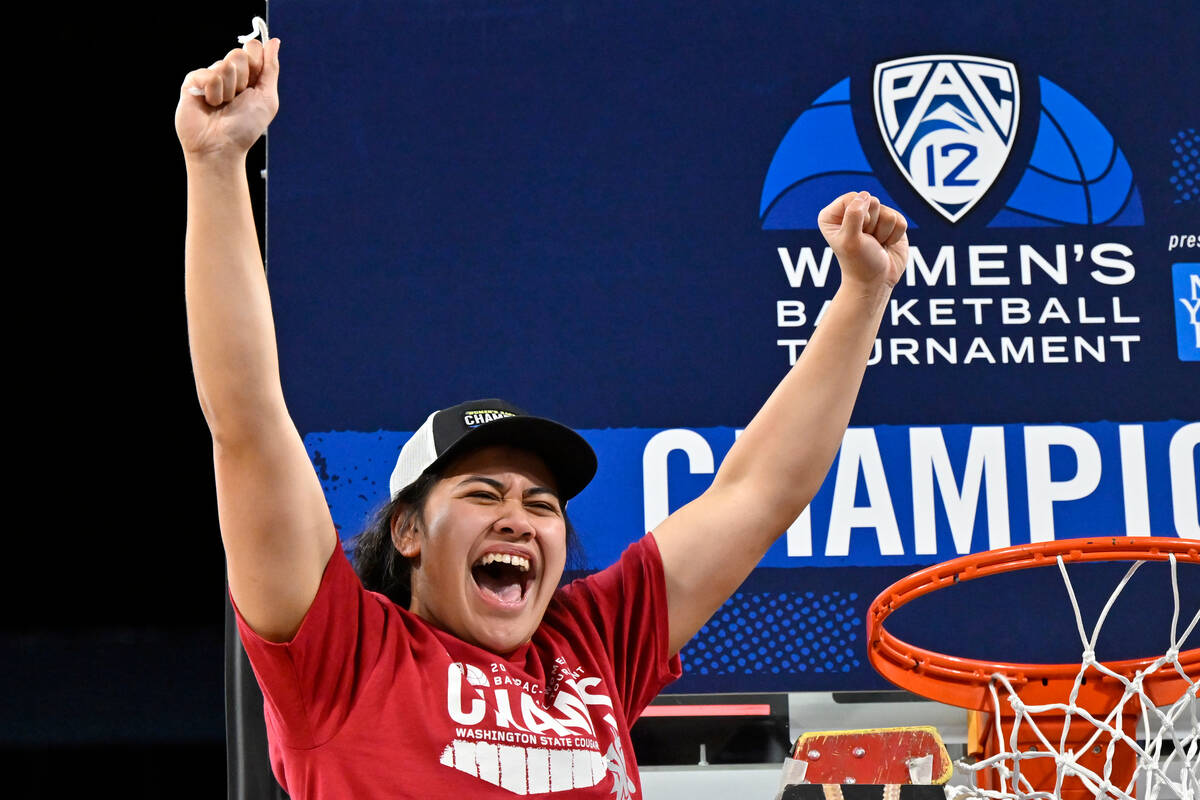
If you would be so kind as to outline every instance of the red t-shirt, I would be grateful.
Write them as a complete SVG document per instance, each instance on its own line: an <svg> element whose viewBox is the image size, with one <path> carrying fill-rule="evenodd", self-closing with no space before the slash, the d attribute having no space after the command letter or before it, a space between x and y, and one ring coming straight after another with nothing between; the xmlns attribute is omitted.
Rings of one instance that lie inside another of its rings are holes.
<svg viewBox="0 0 1200 800"><path fill-rule="evenodd" d="M523 796L628 800L642 795L628 730L646 705L681 672L678 656L669 656L665 588L659 552L651 534L630 546L614 566L558 590L532 640L505 659L435 628L379 594L365 591L340 547L335 548L314 601L293 641L273 644L256 635L238 615L240 634L263 692L272 766L277 779L295 800L370 800L374 798L466 798Z"/></svg>

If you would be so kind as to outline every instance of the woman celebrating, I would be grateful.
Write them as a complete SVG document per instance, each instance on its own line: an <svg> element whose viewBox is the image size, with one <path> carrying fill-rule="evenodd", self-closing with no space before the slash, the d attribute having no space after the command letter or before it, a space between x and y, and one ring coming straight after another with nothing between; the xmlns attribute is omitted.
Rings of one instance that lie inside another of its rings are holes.
<svg viewBox="0 0 1200 800"><path fill-rule="evenodd" d="M841 441L883 311L907 261L906 222L867 193L844 194L821 212L818 225L840 261L842 284L802 356L739 437L707 491L634 544L608 569L559 589L571 536L565 507L595 473L595 457L583 438L559 424L532 416L500 400L475 401L433 413L401 451L391 480L392 498L356 545L357 574L342 551L320 485L282 396L270 302L250 206L244 157L278 110L279 39L253 42L185 78L175 118L188 172L188 226L185 257L189 334L200 402L213 437L220 523L241 635L263 690L274 773L293 798L635 797L641 792L628 729L661 688L680 673L678 652L738 586L819 488Z"/></svg>

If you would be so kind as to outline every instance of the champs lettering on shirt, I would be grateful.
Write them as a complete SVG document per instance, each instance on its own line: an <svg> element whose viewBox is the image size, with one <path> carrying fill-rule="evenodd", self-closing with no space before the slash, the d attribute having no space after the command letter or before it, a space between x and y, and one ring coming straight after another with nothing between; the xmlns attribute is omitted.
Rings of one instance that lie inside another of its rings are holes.
<svg viewBox="0 0 1200 800"><path fill-rule="evenodd" d="M564 657L555 660L548 693L535 683L513 676L505 663L492 662L486 671L471 663L453 662L448 666L446 712L455 725L454 738L443 750L439 762L518 795L540 794L593 787L610 780L611 794L619 800L631 798L636 789L628 776L611 698L599 690L600 678L582 676L583 669L570 670ZM608 745L602 752L601 740Z"/></svg>

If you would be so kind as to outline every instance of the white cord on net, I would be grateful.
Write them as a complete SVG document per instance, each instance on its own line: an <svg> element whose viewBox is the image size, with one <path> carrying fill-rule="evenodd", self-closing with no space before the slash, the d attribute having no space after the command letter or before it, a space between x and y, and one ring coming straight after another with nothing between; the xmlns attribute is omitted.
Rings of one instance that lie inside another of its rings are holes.
<svg viewBox="0 0 1200 800"><path fill-rule="evenodd" d="M947 798L986 798L990 800L1052 800L1061 794L1064 777L1076 777L1097 799L1134 800L1133 793L1139 774L1145 777L1145 796L1140 800L1155 800L1165 788L1182 800L1200 800L1200 717L1197 710L1200 680L1186 673L1179 661L1179 650L1200 622L1199 609L1182 635L1177 635L1180 604L1176 557L1169 555L1173 602L1170 647L1164 654L1128 679L1095 660L1095 647L1108 612L1143 561L1133 564L1110 596L1089 638L1061 555L1057 560L1065 583L1084 650L1081 665L1066 704L1025 705L1005 674L994 674L989 686L998 741L1007 741L1009 749L973 764L957 762L959 769L974 775L990 769L998 776L998 791L957 785L945 787ZM1102 721L1075 703L1089 667L1123 684L1123 696ZM1101 775L1077 763L1077 753L1066 750L1066 731L1075 715L1096 729L1078 753L1089 753L1103 735L1109 737ZM1144 680L1168 665L1183 678L1188 688L1164 711L1155 706L1143 689ZM1020 767L1022 761L1053 758L1056 764L1056 782L1053 792L1035 791ZM1131 748L1138 762L1129 784L1123 788L1110 783L1113 755L1118 744ZM1038 727L1034 714L1055 711L1065 724L1057 750ZM1124 733L1125 705L1136 696L1145 747ZM1007 701L1014 713L1011 731L1007 737L1001 725L999 684L1007 690ZM1037 738L1042 750L1020 752L1017 742L1022 725ZM1162 757L1164 738L1169 737L1173 745L1172 752ZM1152 718L1159 724L1152 736L1149 724ZM1171 775L1178 765L1177 779Z"/></svg>
<svg viewBox="0 0 1200 800"><path fill-rule="evenodd" d="M266 21L262 17L256 16L252 19L253 31L249 34L238 36L238 40L243 46L256 37L260 37L264 46L269 42L269 34ZM195 96L203 96L206 92L198 87L188 87L188 93Z"/></svg>

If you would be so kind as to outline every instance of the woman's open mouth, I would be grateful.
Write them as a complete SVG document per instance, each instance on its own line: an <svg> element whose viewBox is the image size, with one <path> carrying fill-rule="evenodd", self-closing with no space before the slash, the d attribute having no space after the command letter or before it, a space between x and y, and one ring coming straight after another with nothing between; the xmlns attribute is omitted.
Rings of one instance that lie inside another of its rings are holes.
<svg viewBox="0 0 1200 800"><path fill-rule="evenodd" d="M504 606L519 606L524 599L533 578L529 559L515 554L489 553L481 557L470 569L476 584L485 598Z"/></svg>

